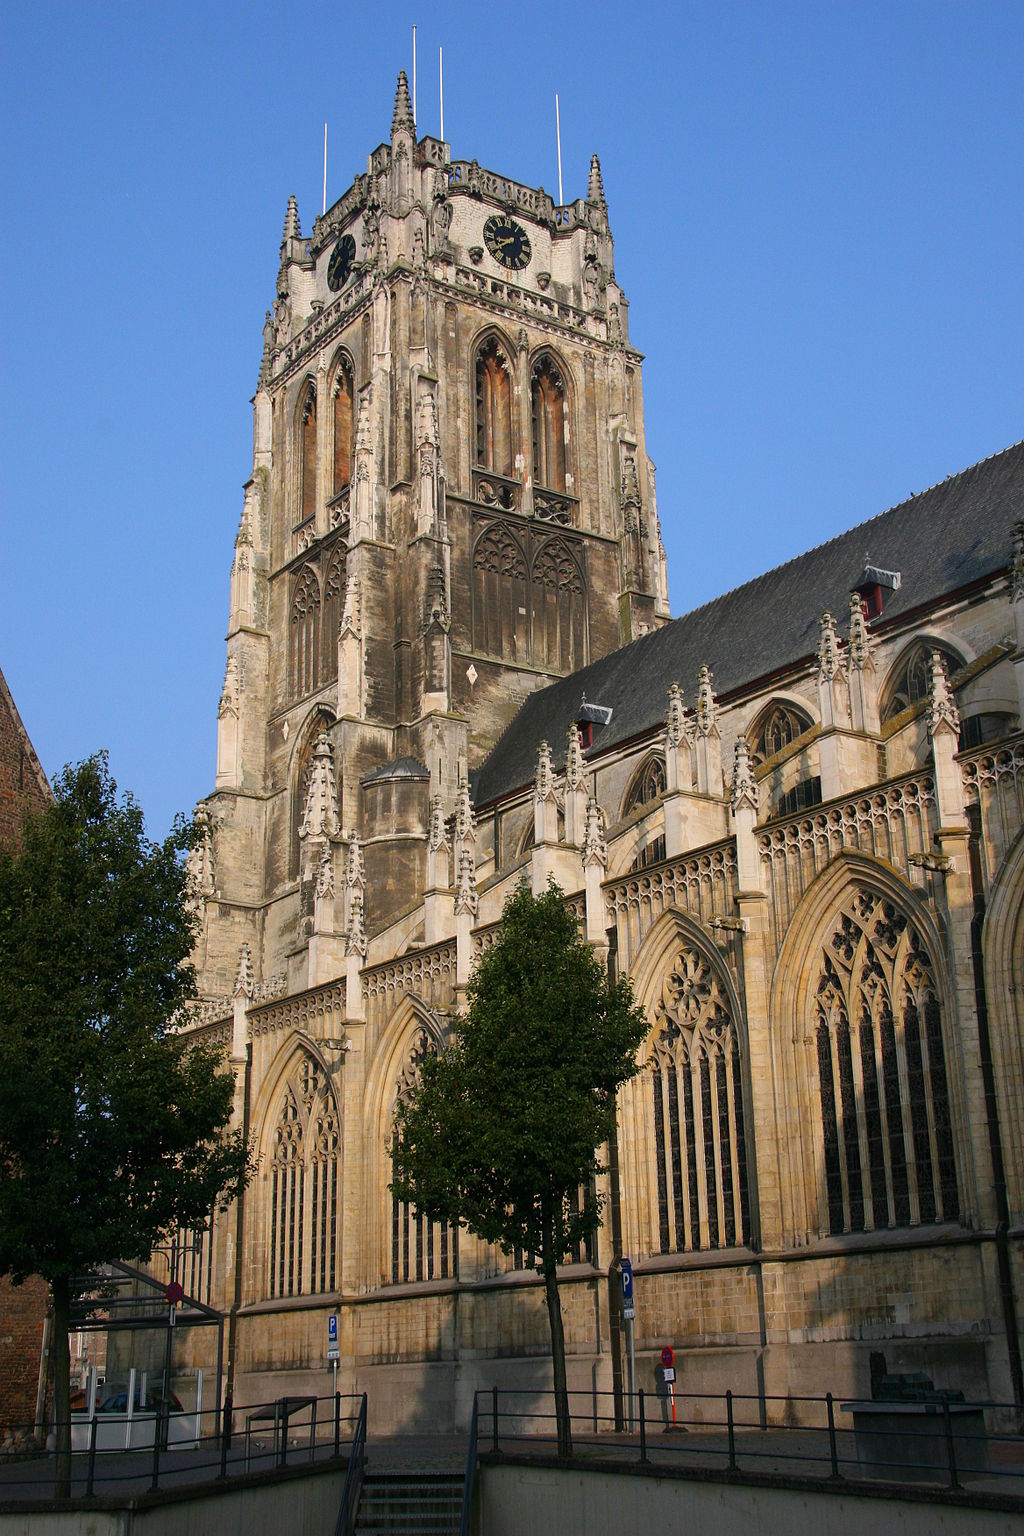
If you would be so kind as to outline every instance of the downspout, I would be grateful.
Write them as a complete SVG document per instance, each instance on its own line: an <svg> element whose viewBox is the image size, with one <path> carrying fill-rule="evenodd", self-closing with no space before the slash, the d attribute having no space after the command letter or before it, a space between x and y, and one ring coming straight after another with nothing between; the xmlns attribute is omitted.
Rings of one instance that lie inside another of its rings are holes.
<svg viewBox="0 0 1024 1536"><path fill-rule="evenodd" d="M971 805L967 810L969 825L969 861L973 906L971 925L971 956L988 1135L993 1171L997 1218L995 1240L1000 1294L1014 1400L1019 1415L1024 1412L1024 1378L1008 1241L1009 1215L1004 1162L989 1026L982 940L986 907L981 860L981 808Z"/></svg>
<svg viewBox="0 0 1024 1536"><path fill-rule="evenodd" d="M233 1407L237 1335L237 1317L242 1301L242 1286L246 1187L238 1195L236 1221L236 1247L234 1273L234 1293L228 1321L228 1346L227 1375L224 1406L228 1411L228 1421ZM243 1143L248 1147L250 1132L250 1105L252 1058L252 1041L247 1043L243 1096Z"/></svg>
<svg viewBox="0 0 1024 1536"><path fill-rule="evenodd" d="M623 1395L621 1321L621 1282L618 1262L622 1256L622 1225L619 1157L616 1115L609 1141L609 1181L612 1249L613 1257L608 1272L608 1300L615 1430L621 1432L625 1425ZM617 930L614 926L607 931L608 945L607 970L609 983L614 984L617 979Z"/></svg>

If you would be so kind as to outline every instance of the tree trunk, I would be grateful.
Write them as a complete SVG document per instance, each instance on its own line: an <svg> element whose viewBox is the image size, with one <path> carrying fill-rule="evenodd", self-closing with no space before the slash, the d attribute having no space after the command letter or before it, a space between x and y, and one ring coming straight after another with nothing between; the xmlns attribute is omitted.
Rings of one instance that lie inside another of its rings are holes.
<svg viewBox="0 0 1024 1536"><path fill-rule="evenodd" d="M551 1336L554 1382L554 1390L559 1456L569 1458L572 1452L571 1426L566 1378L564 1337L555 1263L545 1257L544 1266L544 1278Z"/></svg>
<svg viewBox="0 0 1024 1536"><path fill-rule="evenodd" d="M53 1278L52 1284L53 1310L54 1314L51 1347L53 1351L54 1410L56 1459L55 1466L55 1498L70 1498L71 1478L70 1362L69 1339L70 1282L67 1274Z"/></svg>

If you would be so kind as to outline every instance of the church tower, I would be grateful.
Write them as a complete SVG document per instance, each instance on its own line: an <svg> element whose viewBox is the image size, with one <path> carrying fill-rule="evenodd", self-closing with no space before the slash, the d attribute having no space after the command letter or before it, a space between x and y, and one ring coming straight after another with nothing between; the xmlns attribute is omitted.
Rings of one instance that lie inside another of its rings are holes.
<svg viewBox="0 0 1024 1536"><path fill-rule="evenodd" d="M425 889L431 799L450 817L461 785L529 694L668 619L665 562L644 435L640 356L629 343L627 299L618 284L600 166L593 156L586 196L559 207L548 194L451 157L448 144L416 134L405 73L399 76L389 139L370 154L366 170L304 237L294 197L287 204L273 310L268 311L254 411L254 453L232 568L227 667L219 714L216 791L207 807L217 826L221 938L205 958L224 984L259 906L264 969L291 971L316 924L317 892L357 835L366 872L365 922L372 927ZM340 902L317 969L343 970L345 904ZM334 780L327 807L310 799L317 772Z"/></svg>

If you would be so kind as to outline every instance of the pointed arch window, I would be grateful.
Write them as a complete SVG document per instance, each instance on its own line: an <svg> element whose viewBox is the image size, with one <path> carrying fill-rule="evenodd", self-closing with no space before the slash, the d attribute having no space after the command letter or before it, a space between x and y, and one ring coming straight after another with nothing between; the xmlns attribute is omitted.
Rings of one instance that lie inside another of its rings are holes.
<svg viewBox="0 0 1024 1536"><path fill-rule="evenodd" d="M476 363L476 461L478 465L506 478L511 478L513 467L512 440L512 396L509 366L504 351L493 336L480 347Z"/></svg>
<svg viewBox="0 0 1024 1536"><path fill-rule="evenodd" d="M302 568L296 581L292 605L290 631L290 658L293 697L299 698L316 688L319 682L321 597L319 579L315 569L309 564Z"/></svg>
<svg viewBox="0 0 1024 1536"><path fill-rule="evenodd" d="M446 1222L432 1222L415 1208L392 1194L390 1198L389 1275L392 1284L455 1277L458 1273L457 1228ZM397 1086L394 1107L407 1102L419 1082L423 1062L427 1055L435 1054L436 1048L427 1028L421 1027L412 1044L406 1064ZM391 1127L386 1141L389 1165L398 1144L398 1132L393 1113Z"/></svg>
<svg viewBox="0 0 1024 1536"><path fill-rule="evenodd" d="M283 1090L270 1142L269 1278L268 1293L271 1298L313 1294L336 1290L340 1179L340 1121L334 1094L322 1066L306 1054Z"/></svg>
<svg viewBox="0 0 1024 1536"><path fill-rule="evenodd" d="M343 359L338 366L333 387L333 461L332 494L337 496L351 485L355 427L354 397L352 375L348 363Z"/></svg>
<svg viewBox="0 0 1024 1536"><path fill-rule="evenodd" d="M334 681L338 674L338 638L344 602L346 578L346 546L339 541L332 553L328 564L324 587L322 634L322 665L320 671L320 682L325 683Z"/></svg>
<svg viewBox="0 0 1024 1536"><path fill-rule="evenodd" d="M566 403L563 376L550 357L544 355L534 367L531 381L534 478L537 485L560 492L566 491Z"/></svg>
<svg viewBox="0 0 1024 1536"><path fill-rule="evenodd" d="M525 553L511 532L499 524L492 524L478 539L473 552L473 647L489 655L529 660L529 640L526 620L527 602L527 571Z"/></svg>
<svg viewBox="0 0 1024 1536"><path fill-rule="evenodd" d="M963 658L949 647L930 641L920 640L914 642L899 658L885 686L881 708L881 719L884 724L909 707L926 699L929 695L931 671L931 654L937 650L943 661L948 676L952 676L964 666Z"/></svg>
<svg viewBox="0 0 1024 1536"><path fill-rule="evenodd" d="M831 1234L909 1226L959 1218L958 1187L939 995L932 962L921 936L900 909L871 890L856 887L826 939L819 959L814 1022L828 1226Z"/></svg>
<svg viewBox="0 0 1024 1536"><path fill-rule="evenodd" d="M310 383L307 388L300 415L300 523L315 517L316 503L317 429L317 404L315 387Z"/></svg>
<svg viewBox="0 0 1024 1536"><path fill-rule="evenodd" d="M682 947L667 973L656 1013L647 1075L653 1124L653 1150L657 1191L658 1247L661 1252L726 1248L747 1242L750 1230L742 1077L739 1038L726 991L709 960L693 946Z"/></svg>
<svg viewBox="0 0 1024 1536"><path fill-rule="evenodd" d="M622 813L623 818L639 808L652 804L664 796L666 789L666 768L664 756L659 753L651 753L644 760L630 782L624 799Z"/></svg>
<svg viewBox="0 0 1024 1536"><path fill-rule="evenodd" d="M747 736L752 760L755 765L760 765L788 747L811 726L811 717L787 703L773 702L760 716Z"/></svg>
<svg viewBox="0 0 1024 1536"><path fill-rule="evenodd" d="M559 537L542 545L534 558L531 585L531 613L532 621L531 652L534 665L556 671L565 672L575 670L584 664L586 625L585 588L581 570L569 546Z"/></svg>

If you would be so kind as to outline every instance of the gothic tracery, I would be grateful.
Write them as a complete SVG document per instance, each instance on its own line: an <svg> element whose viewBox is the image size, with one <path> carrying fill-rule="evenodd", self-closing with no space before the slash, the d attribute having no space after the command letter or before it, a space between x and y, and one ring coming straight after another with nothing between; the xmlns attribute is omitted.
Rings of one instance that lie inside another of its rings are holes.
<svg viewBox="0 0 1024 1536"><path fill-rule="evenodd" d="M660 1000L656 1008L647 1072L650 1086L657 1193L658 1247L661 1252L728 1247L745 1242L750 1237L742 1079L739 1044L726 993L710 961L693 946L683 946L666 972Z"/></svg>
<svg viewBox="0 0 1024 1536"><path fill-rule="evenodd" d="M283 1090L269 1148L270 1184L268 1291L270 1298L319 1293L336 1289L340 1147L340 1123L333 1092L321 1065L305 1053Z"/></svg>
<svg viewBox="0 0 1024 1536"><path fill-rule="evenodd" d="M817 1059L829 1231L836 1233L915 1225L929 1221L956 1219L959 1207L939 999L930 957L918 932L892 903L861 886L854 888L822 949L815 998Z"/></svg>

